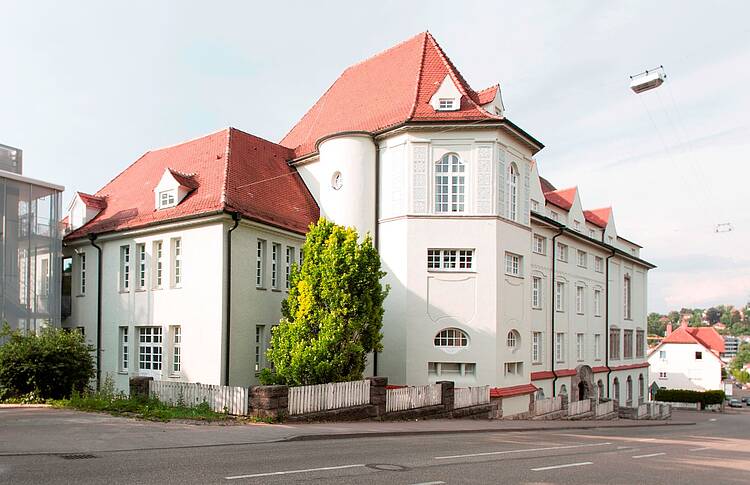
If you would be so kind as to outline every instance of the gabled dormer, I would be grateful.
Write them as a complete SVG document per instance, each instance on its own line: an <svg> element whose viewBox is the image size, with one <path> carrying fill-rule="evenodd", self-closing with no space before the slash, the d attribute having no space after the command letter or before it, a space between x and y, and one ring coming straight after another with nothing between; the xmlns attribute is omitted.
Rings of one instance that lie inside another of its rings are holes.
<svg viewBox="0 0 750 485"><path fill-rule="evenodd" d="M456 111L460 109L461 99L461 93L449 75L446 75L435 93L430 100L430 105L437 111Z"/></svg>
<svg viewBox="0 0 750 485"><path fill-rule="evenodd" d="M477 96L481 107L491 114L501 117L504 117L505 108L502 100L501 91L499 85L496 85L478 92Z"/></svg>
<svg viewBox="0 0 750 485"><path fill-rule="evenodd" d="M187 174L168 168L166 168L159 182L154 190L155 202L155 209L159 210L177 206L191 191L197 188L198 184L194 177L195 174Z"/></svg>
<svg viewBox="0 0 750 485"><path fill-rule="evenodd" d="M579 191L575 188L571 206L568 212L568 227L582 234L586 234L585 227L585 218L580 198Z"/></svg>
<svg viewBox="0 0 750 485"><path fill-rule="evenodd" d="M533 212L544 215L545 198L538 170L538 166L535 160L532 159L530 181L530 190L529 194L530 202L530 210Z"/></svg>
<svg viewBox="0 0 750 485"><path fill-rule="evenodd" d="M83 226L99 214L107 205L105 197L91 195L80 192L76 192L68 207L67 226L67 230L71 231Z"/></svg>

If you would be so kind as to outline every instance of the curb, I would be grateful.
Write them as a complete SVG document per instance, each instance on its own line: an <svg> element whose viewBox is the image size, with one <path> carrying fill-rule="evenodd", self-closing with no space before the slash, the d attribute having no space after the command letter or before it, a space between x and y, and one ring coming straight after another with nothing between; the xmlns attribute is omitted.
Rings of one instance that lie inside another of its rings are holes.
<svg viewBox="0 0 750 485"><path fill-rule="evenodd" d="M459 434L492 433L525 432L565 431L599 429L620 429L693 425L697 422L665 422L661 423L622 425L600 425L566 426L539 428L522 427L495 429L490 428L478 429L436 430L422 430L371 432L320 434L304 434L291 436L277 441L282 442L311 441L342 439L352 439L386 437L432 435Z"/></svg>

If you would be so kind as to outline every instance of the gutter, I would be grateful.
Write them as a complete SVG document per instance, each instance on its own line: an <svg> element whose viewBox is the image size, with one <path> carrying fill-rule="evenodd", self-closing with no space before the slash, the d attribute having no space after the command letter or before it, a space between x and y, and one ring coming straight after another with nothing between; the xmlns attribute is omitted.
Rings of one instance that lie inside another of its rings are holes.
<svg viewBox="0 0 750 485"><path fill-rule="evenodd" d="M558 378L555 369L555 361L556 357L555 352L556 341L555 328L556 300L556 239L565 232L565 227L559 227L558 232L552 239L552 266L550 302L551 318L551 336L550 334L551 348L550 360L551 362L551 370L554 376L552 383L552 397L556 397L556 382Z"/></svg>
<svg viewBox="0 0 750 485"><path fill-rule="evenodd" d="M230 345L231 341L230 337L231 325L231 307L232 259L232 233L238 226L241 219L239 212L234 212L230 214L234 223L227 233L227 248L226 295L226 317L225 340L224 344L225 348L224 385L229 385L230 367Z"/></svg>
<svg viewBox="0 0 750 485"><path fill-rule="evenodd" d="M102 341L102 276L103 272L102 263L102 247L96 244L97 234L88 234L88 238L92 246L97 249L98 256L97 263L97 317L96 348L96 384L97 392L100 388L101 382L101 363Z"/></svg>
<svg viewBox="0 0 750 485"><path fill-rule="evenodd" d="M374 244L379 256L379 238L380 194L379 196L380 188L380 176L379 172L380 162L380 150L374 136L372 141L375 145L375 199ZM373 351L373 376L378 377L378 351Z"/></svg>
<svg viewBox="0 0 750 485"><path fill-rule="evenodd" d="M609 260L614 257L616 253L614 248L612 248L612 253L605 259L605 366L607 369L607 397L611 399L610 388L610 376L612 371L609 365L609 330L610 326L609 309Z"/></svg>

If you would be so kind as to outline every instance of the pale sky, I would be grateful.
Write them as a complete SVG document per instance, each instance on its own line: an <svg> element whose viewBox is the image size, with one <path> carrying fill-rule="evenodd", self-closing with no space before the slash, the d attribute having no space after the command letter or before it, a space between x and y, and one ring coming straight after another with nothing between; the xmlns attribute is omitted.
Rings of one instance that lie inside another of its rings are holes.
<svg viewBox="0 0 750 485"><path fill-rule="evenodd" d="M658 266L649 277L649 311L727 303L738 305L750 300L750 120L750 2L661 1L435 2L225 2L151 1L107 2L0 1L0 142L24 149L24 175L66 185L65 205L75 190L93 193L147 150L173 144L232 126L277 142L348 66L427 29L432 33L475 90L500 82L508 117L547 145L537 156L541 173L560 188L578 185L585 209L613 205L618 233L644 246L642 256ZM629 75L663 64L668 80L660 89L637 96L628 90ZM733 232L715 234L715 225L730 222Z"/></svg>

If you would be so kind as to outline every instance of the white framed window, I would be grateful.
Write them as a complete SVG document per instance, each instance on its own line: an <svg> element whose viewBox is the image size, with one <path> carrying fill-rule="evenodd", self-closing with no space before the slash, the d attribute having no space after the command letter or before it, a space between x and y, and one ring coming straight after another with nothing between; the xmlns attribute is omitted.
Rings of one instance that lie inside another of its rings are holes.
<svg viewBox="0 0 750 485"><path fill-rule="evenodd" d="M595 238L595 230L593 229L589 229L588 234L589 232L589 237L593 239Z"/></svg>
<svg viewBox="0 0 750 485"><path fill-rule="evenodd" d="M519 175L517 166L514 163L510 163L508 168L507 179L507 198L508 202L507 213L508 218L514 221L518 221L518 181Z"/></svg>
<svg viewBox="0 0 750 485"><path fill-rule="evenodd" d="M175 325L170 327L171 340L172 346L172 357L171 368L170 370L172 375L179 375L181 372L181 359L182 355L181 350L181 326Z"/></svg>
<svg viewBox="0 0 750 485"><path fill-rule="evenodd" d="M620 360L620 351L621 347L620 336L620 330L617 328L610 328L609 335L610 359Z"/></svg>
<svg viewBox="0 0 750 485"><path fill-rule="evenodd" d="M667 372L665 371L660 371L659 374L659 379L667 379Z"/></svg>
<svg viewBox="0 0 750 485"><path fill-rule="evenodd" d="M176 205L176 194L174 188L169 190L159 192L159 207L162 208L171 207Z"/></svg>
<svg viewBox="0 0 750 485"><path fill-rule="evenodd" d="M565 311L565 283L558 281L555 286L556 289L555 294L555 307L556 311L561 312Z"/></svg>
<svg viewBox="0 0 750 485"><path fill-rule="evenodd" d="M183 271L182 264L182 253L181 238L172 238L172 287L180 287L182 282Z"/></svg>
<svg viewBox="0 0 750 485"><path fill-rule="evenodd" d="M564 362L564 333L559 332L556 334L555 347L555 358L557 362Z"/></svg>
<svg viewBox="0 0 750 485"><path fill-rule="evenodd" d="M574 230L581 232L581 225L580 221L574 220Z"/></svg>
<svg viewBox="0 0 750 485"><path fill-rule="evenodd" d="M588 263L588 256L586 252L581 250L577 250L577 263L579 267L586 268Z"/></svg>
<svg viewBox="0 0 750 485"><path fill-rule="evenodd" d="M505 272L507 275L519 277L523 276L523 267L522 265L523 257L514 253L506 252L505 255Z"/></svg>
<svg viewBox="0 0 750 485"><path fill-rule="evenodd" d="M120 291L124 292L129 291L130 287L130 245L120 246Z"/></svg>
<svg viewBox="0 0 750 485"><path fill-rule="evenodd" d="M454 98L439 98L439 110L453 110L454 108L455 102Z"/></svg>
<svg viewBox="0 0 750 485"><path fill-rule="evenodd" d="M303 248L300 248L299 253L299 264L300 268L302 267L304 260L304 252Z"/></svg>
<svg viewBox="0 0 750 485"><path fill-rule="evenodd" d="M138 327L138 356L139 372L147 375L152 372L160 373L162 369L162 344L163 336L162 327L153 326L151 327Z"/></svg>
<svg viewBox="0 0 750 485"><path fill-rule="evenodd" d="M541 363L542 339L542 332L532 332L532 363Z"/></svg>
<svg viewBox="0 0 750 485"><path fill-rule="evenodd" d="M597 316L601 316L601 290L597 289L594 289L593 295L594 315Z"/></svg>
<svg viewBox="0 0 750 485"><path fill-rule="evenodd" d="M457 154L453 153L448 153L435 163L435 212L441 213L458 212L464 212L465 204L465 165Z"/></svg>
<svg viewBox="0 0 750 485"><path fill-rule="evenodd" d="M636 358L643 358L645 354L645 330L636 330Z"/></svg>
<svg viewBox="0 0 750 485"><path fill-rule="evenodd" d="M153 284L154 288L159 289L163 287L164 260L163 247L163 241L154 241L153 246L153 272L154 270L153 279L154 277Z"/></svg>
<svg viewBox="0 0 750 485"><path fill-rule="evenodd" d="M608 241L611 246L614 242L614 240L613 236L608 236Z"/></svg>
<svg viewBox="0 0 750 485"><path fill-rule="evenodd" d="M506 342L509 349L515 349L519 348L520 344L520 336L519 332L514 329L508 332Z"/></svg>
<svg viewBox="0 0 750 485"><path fill-rule="evenodd" d="M427 264L428 270L453 271L470 271L473 269L474 253L473 249L428 249L427 260Z"/></svg>
<svg viewBox="0 0 750 485"><path fill-rule="evenodd" d="M531 205L531 210L534 212L539 213L540 211L540 205L538 201L534 199L530 199Z"/></svg>
<svg viewBox="0 0 750 485"><path fill-rule="evenodd" d="M265 258L266 246L266 241L258 238L256 248L256 288L264 288L265 283L264 280Z"/></svg>
<svg viewBox="0 0 750 485"><path fill-rule="evenodd" d="M600 360L601 358L601 334L595 334L594 337L594 356L595 360Z"/></svg>
<svg viewBox="0 0 750 485"><path fill-rule="evenodd" d="M536 309L540 309L542 305L542 278L537 276L532 276L532 308Z"/></svg>
<svg viewBox="0 0 750 485"><path fill-rule="evenodd" d="M557 245L557 257L558 261L565 262L569 261L568 260L568 247L565 243L558 242Z"/></svg>
<svg viewBox="0 0 750 485"><path fill-rule="evenodd" d="M667 352L664 350L660 350L659 352L659 356L660 360L665 361L667 360Z"/></svg>
<svg viewBox="0 0 750 485"><path fill-rule="evenodd" d="M583 333L576 333L576 343L577 361L584 361L585 351L585 341L584 343L585 338Z"/></svg>
<svg viewBox="0 0 750 485"><path fill-rule="evenodd" d="M576 314L584 314L585 304L585 290L583 286L576 286Z"/></svg>
<svg viewBox="0 0 750 485"><path fill-rule="evenodd" d="M633 356L633 330L627 329L623 331L623 359L631 359Z"/></svg>
<svg viewBox="0 0 750 485"><path fill-rule="evenodd" d="M272 289L279 289L278 267L279 259L279 254L281 250L281 245L277 243L272 243L271 266L271 285Z"/></svg>
<svg viewBox="0 0 750 485"><path fill-rule="evenodd" d="M631 281L630 277L626 275L623 281L623 315L624 319L629 320L631 319Z"/></svg>
<svg viewBox="0 0 750 485"><path fill-rule="evenodd" d="M559 221L559 215L558 213L554 211L550 211L550 215L551 219L555 221Z"/></svg>
<svg viewBox="0 0 750 485"><path fill-rule="evenodd" d="M451 348L468 347L468 336L462 330L455 328L448 328L440 331L434 338L434 346L440 348Z"/></svg>
<svg viewBox="0 0 750 485"><path fill-rule="evenodd" d="M285 287L289 291L291 282L290 283L291 266L294 261L294 254L295 248L290 246L286 246L285 263Z"/></svg>
<svg viewBox="0 0 750 485"><path fill-rule="evenodd" d="M523 375L523 362L506 362L504 368L505 366L505 375Z"/></svg>
<svg viewBox="0 0 750 485"><path fill-rule="evenodd" d="M534 253L540 254L542 255L546 254L546 238L540 235L536 234L533 237L533 243L532 248Z"/></svg>
<svg viewBox="0 0 750 485"><path fill-rule="evenodd" d="M146 248L144 243L136 244L136 252L138 272L137 279L137 289L140 290L146 289Z"/></svg>
<svg viewBox="0 0 750 485"><path fill-rule="evenodd" d="M595 256L595 271L599 273L603 273L604 260L603 258L599 256Z"/></svg>
<svg viewBox="0 0 750 485"><path fill-rule="evenodd" d="M267 342L265 334L265 325L255 325L255 358L254 369L257 374L265 367L265 362L267 347Z"/></svg>
<svg viewBox="0 0 750 485"><path fill-rule="evenodd" d="M476 372L476 363L441 362L428 362L428 375L437 377L446 376L473 376Z"/></svg>
<svg viewBox="0 0 750 485"><path fill-rule="evenodd" d="M129 347L128 336L129 328L126 326L119 326L119 371L122 373L127 373L129 369Z"/></svg>
<svg viewBox="0 0 750 485"><path fill-rule="evenodd" d="M82 252L78 254L79 283L79 295L86 295L86 254Z"/></svg>

